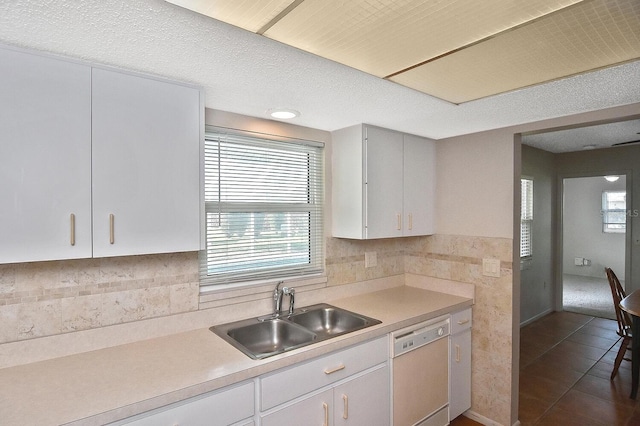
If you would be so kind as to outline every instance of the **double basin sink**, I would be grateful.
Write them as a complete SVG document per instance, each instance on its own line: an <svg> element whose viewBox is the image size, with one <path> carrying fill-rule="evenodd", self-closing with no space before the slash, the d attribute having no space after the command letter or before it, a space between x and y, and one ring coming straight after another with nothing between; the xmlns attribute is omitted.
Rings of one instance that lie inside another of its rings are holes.
<svg viewBox="0 0 640 426"><path fill-rule="evenodd" d="M381 321L323 303L298 309L289 315L260 317L243 320L211 327L210 330L253 359L261 359L322 341L381 323Z"/></svg>

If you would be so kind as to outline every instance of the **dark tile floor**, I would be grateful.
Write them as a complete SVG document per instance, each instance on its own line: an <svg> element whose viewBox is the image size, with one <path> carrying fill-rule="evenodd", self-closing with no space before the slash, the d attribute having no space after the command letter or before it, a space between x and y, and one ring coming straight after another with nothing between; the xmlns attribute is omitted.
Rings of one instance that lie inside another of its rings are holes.
<svg viewBox="0 0 640 426"><path fill-rule="evenodd" d="M523 426L571 425L582 426L631 426L640 425L640 403L629 398L631 386L631 363L624 360L613 382L609 379L619 345L615 321L567 312L555 312L521 328L519 420Z"/></svg>

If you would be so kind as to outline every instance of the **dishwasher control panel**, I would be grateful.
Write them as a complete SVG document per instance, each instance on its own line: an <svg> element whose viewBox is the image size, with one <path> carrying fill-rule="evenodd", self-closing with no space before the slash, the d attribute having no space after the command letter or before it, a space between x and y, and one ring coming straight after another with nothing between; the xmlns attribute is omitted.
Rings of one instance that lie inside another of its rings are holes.
<svg viewBox="0 0 640 426"><path fill-rule="evenodd" d="M403 353L415 349L446 336L450 335L450 321L448 316L439 318L435 320L417 324L413 326L392 333L392 357L396 357Z"/></svg>

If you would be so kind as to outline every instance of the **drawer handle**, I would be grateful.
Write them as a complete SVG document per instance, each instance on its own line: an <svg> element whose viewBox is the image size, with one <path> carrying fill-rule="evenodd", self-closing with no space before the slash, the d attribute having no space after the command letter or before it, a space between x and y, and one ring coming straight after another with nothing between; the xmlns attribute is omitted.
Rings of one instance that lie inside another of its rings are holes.
<svg viewBox="0 0 640 426"><path fill-rule="evenodd" d="M466 319L462 320L458 320L457 323L459 325L461 325L469 323L470 320L469 319Z"/></svg>
<svg viewBox="0 0 640 426"><path fill-rule="evenodd" d="M342 396L343 400L344 407L343 412L343 419L348 419L348 396L343 394Z"/></svg>
<svg viewBox="0 0 640 426"><path fill-rule="evenodd" d="M110 214L109 217L109 227L110 231L109 232L110 240L110 244L114 244L114 214Z"/></svg>
<svg viewBox="0 0 640 426"><path fill-rule="evenodd" d="M71 213L70 216L70 244L71 246L75 246L75 214Z"/></svg>
<svg viewBox="0 0 640 426"><path fill-rule="evenodd" d="M328 426L328 420L329 414L328 409L328 405L327 403L323 403L324 415L324 421L323 426Z"/></svg>
<svg viewBox="0 0 640 426"><path fill-rule="evenodd" d="M344 369L346 368L344 364L341 364L341 365L337 367L332 369L328 369L324 370L325 375L329 375Z"/></svg>
<svg viewBox="0 0 640 426"><path fill-rule="evenodd" d="M455 360L458 364L460 361L460 347L459 345L455 345L456 353L455 358Z"/></svg>

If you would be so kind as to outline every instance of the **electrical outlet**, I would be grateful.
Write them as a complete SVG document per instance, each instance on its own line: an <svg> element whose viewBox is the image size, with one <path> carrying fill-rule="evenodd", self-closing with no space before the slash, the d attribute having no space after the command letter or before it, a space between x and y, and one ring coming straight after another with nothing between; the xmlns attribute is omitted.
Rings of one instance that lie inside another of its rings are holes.
<svg viewBox="0 0 640 426"><path fill-rule="evenodd" d="M365 252L365 268L377 267L377 256L376 252Z"/></svg>

